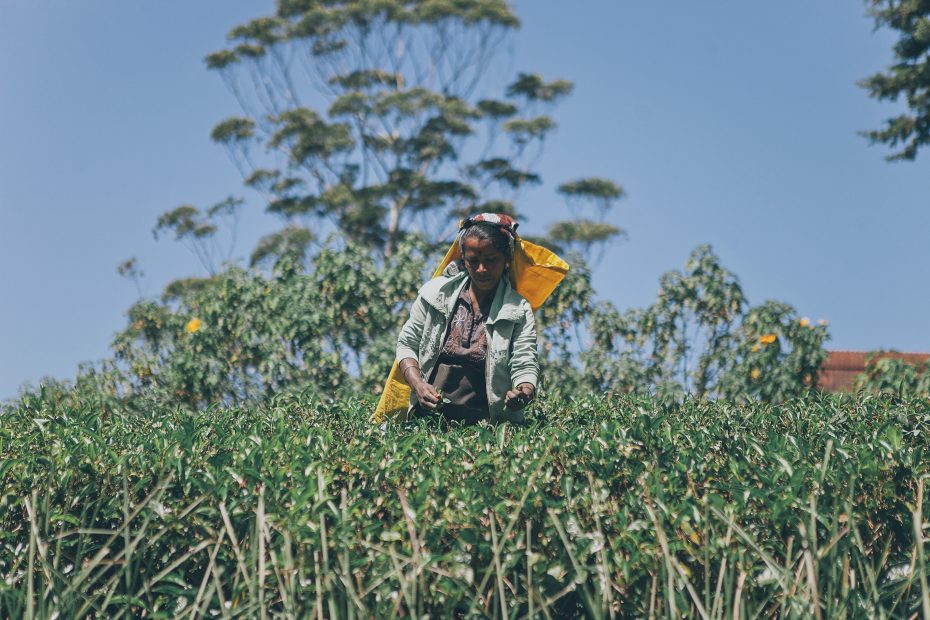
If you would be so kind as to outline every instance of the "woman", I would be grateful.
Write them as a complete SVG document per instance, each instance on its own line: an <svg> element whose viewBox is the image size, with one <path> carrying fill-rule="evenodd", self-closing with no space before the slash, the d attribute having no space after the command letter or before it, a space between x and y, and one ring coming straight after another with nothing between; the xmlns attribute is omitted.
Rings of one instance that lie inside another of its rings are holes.
<svg viewBox="0 0 930 620"><path fill-rule="evenodd" d="M516 223L506 215L482 214L464 220L458 239L463 259L460 264L453 263L445 272L422 287L399 336L396 351L398 366L411 388L411 409L415 415L441 414L444 418L472 424L484 420L495 422L500 420L521 421L523 408L533 399L538 381L537 337L535 321L530 305L509 283L508 270L513 259Z"/></svg>

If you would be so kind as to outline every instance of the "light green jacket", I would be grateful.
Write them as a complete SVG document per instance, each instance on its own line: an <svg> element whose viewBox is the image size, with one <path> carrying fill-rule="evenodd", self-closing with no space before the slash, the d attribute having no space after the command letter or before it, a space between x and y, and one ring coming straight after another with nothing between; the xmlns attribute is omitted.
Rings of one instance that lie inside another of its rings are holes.
<svg viewBox="0 0 930 620"><path fill-rule="evenodd" d="M512 412L503 405L506 392L523 382L537 386L539 372L536 323L530 304L509 283L505 276L498 287L491 305L486 324L488 348L486 362L486 376L487 394L491 423L502 420L522 421L522 411ZM467 271L449 277L441 276L426 283L421 289L411 309L410 316L400 332L396 349L397 361L412 357L418 361L422 380L428 380L437 362L455 303L467 281ZM417 403L416 393L411 393L411 407Z"/></svg>

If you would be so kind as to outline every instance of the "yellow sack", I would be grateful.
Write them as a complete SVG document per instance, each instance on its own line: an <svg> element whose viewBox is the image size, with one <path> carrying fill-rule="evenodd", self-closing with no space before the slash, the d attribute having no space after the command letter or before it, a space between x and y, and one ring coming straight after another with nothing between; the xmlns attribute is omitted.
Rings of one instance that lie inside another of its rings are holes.
<svg viewBox="0 0 930 620"><path fill-rule="evenodd" d="M554 253L544 247L536 245L517 237L515 243L514 257L510 267L510 283L530 304L534 312L540 307L564 278L569 269L569 265ZM375 411L371 419L375 424L406 413L410 404L410 388L398 366L398 360L395 359ZM439 277L448 265L462 256L457 237L432 277Z"/></svg>

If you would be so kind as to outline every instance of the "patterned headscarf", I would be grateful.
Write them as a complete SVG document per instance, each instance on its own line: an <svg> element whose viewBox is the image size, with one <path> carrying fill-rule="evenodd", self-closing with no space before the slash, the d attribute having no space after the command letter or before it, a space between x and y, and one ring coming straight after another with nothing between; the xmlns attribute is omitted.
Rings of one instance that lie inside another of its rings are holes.
<svg viewBox="0 0 930 620"><path fill-rule="evenodd" d="M517 233L518 222L508 215L491 213L482 213L463 219L460 223L460 231L463 231L472 226L480 222L491 224L496 226L509 236L512 241L516 239Z"/></svg>

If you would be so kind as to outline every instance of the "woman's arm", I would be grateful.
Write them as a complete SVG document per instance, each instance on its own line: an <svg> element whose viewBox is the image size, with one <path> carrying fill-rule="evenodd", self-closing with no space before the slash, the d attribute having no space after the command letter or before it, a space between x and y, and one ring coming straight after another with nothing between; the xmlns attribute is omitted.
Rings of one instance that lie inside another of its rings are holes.
<svg viewBox="0 0 930 620"><path fill-rule="evenodd" d="M524 408L534 398L539 372L536 324L534 314L527 303L524 312L525 320L521 325L515 326L512 339L511 358L511 380L515 388L505 395L505 406L513 410Z"/></svg>
<svg viewBox="0 0 930 620"><path fill-rule="evenodd" d="M399 333L396 349L396 358L398 362L398 366L408 384L417 396L420 405L426 409L432 410L436 408L440 400L438 392L427 382L423 381L420 373L418 353L427 315L426 301L419 294L411 307L410 315Z"/></svg>

